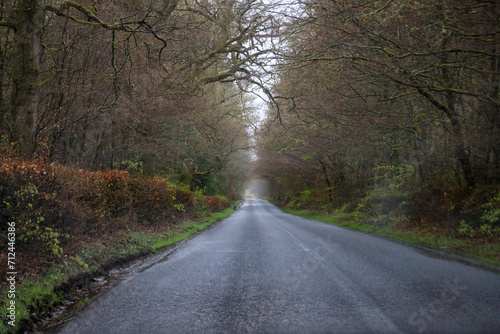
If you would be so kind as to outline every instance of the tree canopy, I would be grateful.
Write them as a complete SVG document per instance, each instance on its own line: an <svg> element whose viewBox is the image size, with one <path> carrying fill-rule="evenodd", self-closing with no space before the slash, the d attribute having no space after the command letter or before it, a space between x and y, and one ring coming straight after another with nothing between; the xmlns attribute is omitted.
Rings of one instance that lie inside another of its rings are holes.
<svg viewBox="0 0 500 334"><path fill-rule="evenodd" d="M262 86L261 77L270 51L264 37L272 34L273 18L264 2L254 0L190 1L97 1L1 0L0 36L0 130L4 140L15 144L23 157L40 156L66 164L92 169L121 167L138 168L140 163L143 172L180 175L188 180L203 178L224 168L231 158L249 146L247 128L251 118L251 107L245 93L249 85ZM202 188L203 182L194 180Z"/></svg>
<svg viewBox="0 0 500 334"><path fill-rule="evenodd" d="M499 67L500 63L498 5L492 1L459 0L349 1L319 1L302 1L297 14L288 25L288 37L278 68L279 78L273 88L281 109L281 124L270 117L267 126L271 132L263 131L261 137L260 164L262 172L271 180L274 197L290 202L302 198L314 202L340 205L363 199L364 203L388 212L397 209L405 213L414 211L423 212L426 205L444 206L447 193L471 193L482 187L497 187L500 178Z"/></svg>

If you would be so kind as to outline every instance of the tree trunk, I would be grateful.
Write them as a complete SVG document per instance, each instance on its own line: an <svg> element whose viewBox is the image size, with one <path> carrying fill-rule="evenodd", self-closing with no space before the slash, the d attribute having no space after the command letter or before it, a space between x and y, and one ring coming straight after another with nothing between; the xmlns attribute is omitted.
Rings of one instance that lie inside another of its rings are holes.
<svg viewBox="0 0 500 334"><path fill-rule="evenodd" d="M467 152L465 144L465 141L462 130L462 123L456 110L456 94L450 92L446 94L447 101L448 117L450 120L455 141L455 153L456 159L460 162L464 176L465 182L468 187L475 187L475 178L470 160L470 156Z"/></svg>
<svg viewBox="0 0 500 334"><path fill-rule="evenodd" d="M492 154L493 155L490 168L493 172L492 178L496 181L500 181L500 149L498 144L500 140L500 103L492 103L490 108L491 118L490 116L491 124L490 148L493 154L488 153L489 160ZM500 101L500 38L497 34L495 37L495 43L493 47L491 61L491 69L492 77L490 81L492 83L490 97L492 101ZM499 6L494 5L492 9L496 11Z"/></svg>
<svg viewBox="0 0 500 334"><path fill-rule="evenodd" d="M15 21L16 31L13 42L13 49L15 56L13 71L13 86L11 100L12 107L11 124L11 140L19 144L21 153L24 157L32 154L35 146L35 134L37 123L37 117L40 85L39 78L40 52L40 31L43 20L43 6L41 0L20 0L18 4L16 22Z"/></svg>
<svg viewBox="0 0 500 334"><path fill-rule="evenodd" d="M0 37L0 129L4 129L4 123L6 120L6 114L8 109L6 105L6 101L4 99L4 75L5 67L4 63L5 59L5 54L4 43L7 44L8 34L7 32L6 34ZM0 21L4 21L4 15L3 11L0 11ZM0 8L5 8L5 1L3 0L0 3ZM5 43L4 39L5 37Z"/></svg>
<svg viewBox="0 0 500 334"><path fill-rule="evenodd" d="M333 197L333 193L331 185L331 182L329 178L328 173L326 166L326 164L322 161L320 161L321 166L325 179L325 181L327 185L327 190L328 196L330 203L333 203L334 199Z"/></svg>

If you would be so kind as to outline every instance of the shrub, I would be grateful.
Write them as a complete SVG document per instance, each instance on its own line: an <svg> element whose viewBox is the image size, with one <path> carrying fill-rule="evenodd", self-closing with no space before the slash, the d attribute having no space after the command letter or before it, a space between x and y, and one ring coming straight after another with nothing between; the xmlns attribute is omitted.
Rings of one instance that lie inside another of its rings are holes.
<svg viewBox="0 0 500 334"><path fill-rule="evenodd" d="M491 224L497 227L500 227L500 191L495 191L486 203L480 207L484 210L481 216L481 220L487 224Z"/></svg>
<svg viewBox="0 0 500 334"><path fill-rule="evenodd" d="M78 247L72 243L73 237L98 238L106 233L115 233L131 224L139 222L154 223L162 222L169 223L179 215L220 211L229 206L229 201L222 197L208 197L185 190L173 188L167 180L157 179L131 178L127 171L110 170L94 172L37 161L27 162L17 158L7 157L0 162L0 231L7 231L7 222L15 222L18 244L25 254L35 254L41 258L58 257L63 253L63 247ZM5 242L5 238L0 238L0 243Z"/></svg>
<svg viewBox="0 0 500 334"><path fill-rule="evenodd" d="M386 222L389 220L400 219L404 217L407 213L409 208L409 204L411 200L412 193L409 189L409 185L399 177L395 178L389 177L370 190L362 201L362 210L367 212L381 221Z"/></svg>
<svg viewBox="0 0 500 334"><path fill-rule="evenodd" d="M229 206L229 201L226 199L219 197L207 197L207 202L206 207L208 212L214 212L221 211L223 210Z"/></svg>
<svg viewBox="0 0 500 334"><path fill-rule="evenodd" d="M166 181L157 179L135 179L130 182L130 187L132 199L131 204L131 209L138 214L140 219L153 221L158 219L171 217L174 213L174 202L177 198L177 191L168 187L168 183Z"/></svg>

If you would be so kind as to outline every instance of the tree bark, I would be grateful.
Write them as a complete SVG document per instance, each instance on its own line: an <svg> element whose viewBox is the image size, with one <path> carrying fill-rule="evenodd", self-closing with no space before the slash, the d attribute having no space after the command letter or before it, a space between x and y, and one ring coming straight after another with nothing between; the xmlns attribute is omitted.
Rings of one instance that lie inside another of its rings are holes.
<svg viewBox="0 0 500 334"><path fill-rule="evenodd" d="M40 33L43 20L43 6L41 0L20 0L18 4L16 21L15 22L16 30L13 41L13 47L15 58L13 70L13 86L11 98L12 111L11 114L11 140L18 143L20 147L20 151L23 156L28 156L34 153L35 139L34 135L36 130L39 99L40 84L39 77L40 53Z"/></svg>
<svg viewBox="0 0 500 334"><path fill-rule="evenodd" d="M333 203L334 199L333 197L333 193L331 185L331 182L329 178L328 173L326 166L326 164L322 161L320 161L321 167L325 178L325 182L326 182L328 188L327 189L328 196L330 203Z"/></svg>

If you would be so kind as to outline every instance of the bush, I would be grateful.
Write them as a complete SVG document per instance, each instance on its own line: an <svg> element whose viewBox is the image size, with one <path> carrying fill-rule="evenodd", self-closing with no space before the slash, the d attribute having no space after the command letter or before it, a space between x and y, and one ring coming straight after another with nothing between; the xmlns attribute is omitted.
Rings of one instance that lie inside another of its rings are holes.
<svg viewBox="0 0 500 334"><path fill-rule="evenodd" d="M54 171L53 166L38 162L25 162L14 159L6 159L0 166L0 196L2 200L0 204L1 217L0 230L6 231L8 222L16 222L17 239L19 242L18 247L22 248L35 245L42 250L47 250L60 256L62 250L59 244L62 234L59 230L59 224L53 224L53 221L57 221L57 210L59 203L56 196L60 190Z"/></svg>
<svg viewBox="0 0 500 334"><path fill-rule="evenodd" d="M412 166L401 165L403 166L379 166L376 171L382 174L374 179L376 185L368 192L362 202L362 209L377 219L385 223L397 219L404 219L408 211L412 196L414 192L411 181L414 176L414 170Z"/></svg>
<svg viewBox="0 0 500 334"><path fill-rule="evenodd" d="M208 212L216 212L221 211L228 207L230 203L227 199L220 197L207 197L206 207Z"/></svg>
<svg viewBox="0 0 500 334"><path fill-rule="evenodd" d="M132 200L130 209L138 214L140 219L153 221L159 219L171 218L175 212L174 203L176 201L177 191L168 187L168 181L156 179L135 179L130 182L130 185Z"/></svg>
<svg viewBox="0 0 500 334"><path fill-rule="evenodd" d="M116 232L117 224L141 222L160 222L171 223L174 218L180 215L221 211L230 205L226 198L208 197L185 190L173 188L167 180L155 179L131 178L128 172L115 170L92 172L65 166L59 166L41 161L26 162L16 158L7 157L1 162L0 169L0 230L7 231L7 223L15 221L18 234L19 247L34 250L45 250L46 254L61 255L64 242L70 239L70 235L79 235L98 236L104 230Z"/></svg>
<svg viewBox="0 0 500 334"><path fill-rule="evenodd" d="M481 221L487 224L490 224L496 227L500 227L500 191L495 191L491 196L487 202L480 207L484 210L481 216Z"/></svg>

